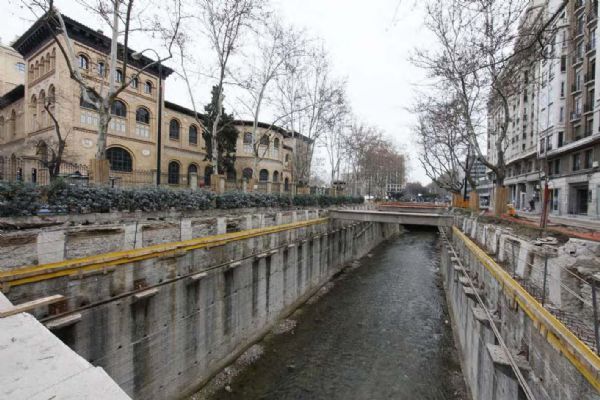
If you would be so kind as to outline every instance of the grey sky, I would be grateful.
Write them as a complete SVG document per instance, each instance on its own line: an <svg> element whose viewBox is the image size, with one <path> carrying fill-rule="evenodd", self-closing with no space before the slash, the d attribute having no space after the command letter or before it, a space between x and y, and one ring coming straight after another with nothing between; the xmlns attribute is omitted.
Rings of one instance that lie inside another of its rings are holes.
<svg viewBox="0 0 600 400"><path fill-rule="evenodd" d="M413 47L426 45L431 42L422 24L422 10L411 0L272 0L273 5L285 20L299 27L304 27L311 35L323 38L331 56L334 73L347 79L349 97L353 111L363 121L381 127L396 144L404 147L410 158L410 169L407 180L429 182L417 160L417 150L409 131L415 119L405 108L411 105L414 94L414 85L423 81L423 72L410 64L408 59ZM0 37L5 44L24 32L33 20L30 11L22 7L20 0L0 0L0 13L2 20L0 27ZM100 21L90 16L73 0L55 0L62 12L94 28L102 27ZM183 84L179 79L168 78L165 98L186 106L190 103ZM211 83L207 78L200 86L205 86L205 95L199 97L203 104L208 100ZM148 46L137 37L132 46L137 49Z"/></svg>

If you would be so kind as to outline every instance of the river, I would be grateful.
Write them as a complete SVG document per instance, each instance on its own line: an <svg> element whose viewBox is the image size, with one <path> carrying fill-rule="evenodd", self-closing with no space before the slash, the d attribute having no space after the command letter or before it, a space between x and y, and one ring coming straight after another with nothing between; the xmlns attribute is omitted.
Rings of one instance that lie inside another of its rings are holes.
<svg viewBox="0 0 600 400"><path fill-rule="evenodd" d="M212 395L212 399L324 399L364 399L451 400L466 399L465 391L437 266L439 255L435 231L416 230L384 243L360 261L360 266L335 278L333 288L317 302L305 305L294 317L298 324L292 332L275 336L263 342L264 354L255 362L240 373L226 389L221 389Z"/></svg>

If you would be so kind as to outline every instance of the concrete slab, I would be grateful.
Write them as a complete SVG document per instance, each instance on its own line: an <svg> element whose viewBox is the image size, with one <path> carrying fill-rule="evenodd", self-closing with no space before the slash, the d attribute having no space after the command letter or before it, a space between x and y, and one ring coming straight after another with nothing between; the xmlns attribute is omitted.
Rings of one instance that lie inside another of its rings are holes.
<svg viewBox="0 0 600 400"><path fill-rule="evenodd" d="M0 398L16 400L27 399L113 399L118 400L131 398L99 367L95 367L82 358L65 345L30 314L22 313L0 319L0 387Z"/></svg>
<svg viewBox="0 0 600 400"><path fill-rule="evenodd" d="M406 225L441 226L452 226L454 217L447 215L443 215L435 213L396 212L381 211L353 210L332 210L329 214L330 218L341 220L350 220L368 222L392 223Z"/></svg>
<svg viewBox="0 0 600 400"><path fill-rule="evenodd" d="M491 358L494 364L497 365L512 367L511 366L509 359L504 349L500 346L492 344L487 344L487 348ZM512 354L513 359L515 360L518 367L521 370L529 371L531 368L526 358L520 355Z"/></svg>

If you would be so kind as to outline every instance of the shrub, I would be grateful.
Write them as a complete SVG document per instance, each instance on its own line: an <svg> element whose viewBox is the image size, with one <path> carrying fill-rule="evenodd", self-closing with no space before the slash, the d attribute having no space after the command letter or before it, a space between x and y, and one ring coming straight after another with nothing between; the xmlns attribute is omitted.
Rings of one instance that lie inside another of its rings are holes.
<svg viewBox="0 0 600 400"><path fill-rule="evenodd" d="M35 185L26 183L16 182L9 183L0 183L0 216L24 216L36 214L40 207L40 191Z"/></svg>
<svg viewBox="0 0 600 400"><path fill-rule="evenodd" d="M271 194L255 192L248 193L238 192L228 192L221 195L217 196L216 207L220 209L248 208L253 207L289 207L292 203L290 197L279 194Z"/></svg>
<svg viewBox="0 0 600 400"><path fill-rule="evenodd" d="M293 197L276 193L271 194L255 192L250 193L230 192L218 196L208 191L176 190L161 187L135 188L114 188L99 186L86 186L70 185L61 180L57 180L43 190L31 184L17 183L0 184L0 216L17 216L36 215L43 203L50 211L64 213L78 213L107 212L111 210L130 211L141 210L147 212L167 210L173 208L180 210L205 210L213 208L225 209L248 208L285 208L293 205L300 207L318 206L325 207L344 204L360 204L365 200L361 197L343 196L336 197L323 195L300 195Z"/></svg>
<svg viewBox="0 0 600 400"><path fill-rule="evenodd" d="M123 211L134 211L138 209L148 212L166 210L173 208L181 210L203 210L211 208L214 195L207 191L173 190L166 188L129 188L125 189L96 186L71 186L62 184L51 188L48 194L49 205L56 209L65 209L70 213L106 212L112 209Z"/></svg>

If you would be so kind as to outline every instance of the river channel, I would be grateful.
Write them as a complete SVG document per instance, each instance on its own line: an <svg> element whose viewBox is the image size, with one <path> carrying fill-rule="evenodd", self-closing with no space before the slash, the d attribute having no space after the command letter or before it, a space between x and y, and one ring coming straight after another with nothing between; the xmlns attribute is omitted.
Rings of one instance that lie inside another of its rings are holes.
<svg viewBox="0 0 600 400"><path fill-rule="evenodd" d="M272 337L263 343L264 353L259 359L240 373L227 388L223 388L212 395L212 399L324 399L380 399L451 400L466 399L464 384L454 343L440 277L437 270L439 255L436 231L416 230L402 235L383 244L360 261L360 266L336 278L332 289L315 303L305 305L294 317L298 325L290 332Z"/></svg>

